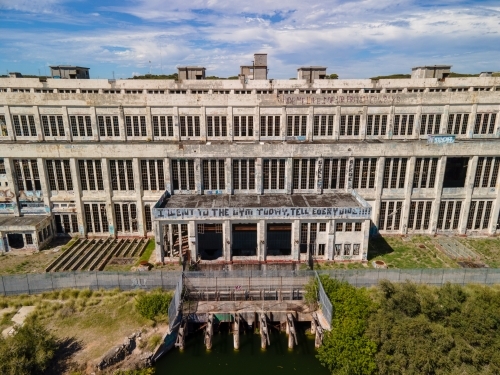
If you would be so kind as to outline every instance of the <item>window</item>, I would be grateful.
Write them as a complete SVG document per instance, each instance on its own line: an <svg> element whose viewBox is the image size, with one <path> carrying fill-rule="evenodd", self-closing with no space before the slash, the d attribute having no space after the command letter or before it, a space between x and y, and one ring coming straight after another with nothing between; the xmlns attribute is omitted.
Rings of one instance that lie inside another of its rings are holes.
<svg viewBox="0 0 500 375"><path fill-rule="evenodd" d="M474 129L474 134L492 134L494 133L494 129L496 118L496 114L494 113L477 113L476 116L475 124Z"/></svg>
<svg viewBox="0 0 500 375"><path fill-rule="evenodd" d="M469 90L468 88L451 88L451 92L465 92Z"/></svg>
<svg viewBox="0 0 500 375"><path fill-rule="evenodd" d="M465 113L465 114L456 113L458 114L449 114L448 121L447 130L447 134L457 134L455 135L462 134L466 134L469 118L469 114Z"/></svg>
<svg viewBox="0 0 500 375"><path fill-rule="evenodd" d="M120 94L121 92L122 91L118 89L116 90L103 90L103 93L106 94Z"/></svg>
<svg viewBox="0 0 500 375"><path fill-rule="evenodd" d="M260 136L263 137L279 137L280 135L280 121L281 117L279 116L261 116L260 119Z"/></svg>
<svg viewBox="0 0 500 375"><path fill-rule="evenodd" d="M334 120L334 115L315 115L314 118L313 132L313 136L332 136L333 134Z"/></svg>
<svg viewBox="0 0 500 375"><path fill-rule="evenodd" d="M33 238L31 233L27 233L26 235L25 233L26 244L28 245L32 245L33 243Z"/></svg>
<svg viewBox="0 0 500 375"><path fill-rule="evenodd" d="M166 92L163 90L148 90L147 93L150 94L163 94Z"/></svg>
<svg viewBox="0 0 500 375"><path fill-rule="evenodd" d="M422 114L421 117L420 131L420 135L437 134L439 134L441 121L441 114Z"/></svg>
<svg viewBox="0 0 500 375"><path fill-rule="evenodd" d="M287 116L287 136L291 137L306 136L307 118L307 116L303 115L299 116Z"/></svg>
<svg viewBox="0 0 500 375"><path fill-rule="evenodd" d="M125 93L128 94L142 94L143 92L143 90L125 90Z"/></svg>
<svg viewBox="0 0 500 375"><path fill-rule="evenodd" d="M152 116L153 128L153 137L173 137L174 135L173 120L173 116L165 116Z"/></svg>
<svg viewBox="0 0 500 375"><path fill-rule="evenodd" d="M309 189L308 190L315 188L315 179L316 173L315 169L316 165L316 159L293 159L293 189L296 190L300 189L303 190Z"/></svg>
<svg viewBox="0 0 500 375"><path fill-rule="evenodd" d="M37 133L35 123L34 116L28 115L30 116L22 115L12 115L15 134L17 136L37 136Z"/></svg>
<svg viewBox="0 0 500 375"><path fill-rule="evenodd" d="M146 120L145 116L125 116L126 131L127 137L133 137L131 136L137 137L141 136L145 137L147 135L146 126Z"/></svg>
<svg viewBox="0 0 500 375"><path fill-rule="evenodd" d="M326 232L326 223L320 223L319 226L319 231L322 232Z"/></svg>
<svg viewBox="0 0 500 375"><path fill-rule="evenodd" d="M460 219L461 211L462 201L448 200L440 201L440 205L438 214L437 229L442 230L458 229L459 219Z"/></svg>
<svg viewBox="0 0 500 375"><path fill-rule="evenodd" d="M377 158L358 158L354 160L353 176L352 185L353 189L357 189L374 188L375 186L376 166Z"/></svg>
<svg viewBox="0 0 500 375"><path fill-rule="evenodd" d="M324 159L323 178L323 189L344 189L346 180L346 171L347 159Z"/></svg>
<svg viewBox="0 0 500 375"><path fill-rule="evenodd" d="M5 162L3 158L1 159L0 160L0 175L5 175L6 173Z"/></svg>
<svg viewBox="0 0 500 375"><path fill-rule="evenodd" d="M344 244L344 250L343 255L346 256L350 256L351 248L351 244Z"/></svg>
<svg viewBox="0 0 500 375"><path fill-rule="evenodd" d="M141 160L141 170L142 184L143 190L151 190L153 191L158 190L165 191L165 182L164 173L163 160L159 159L160 160Z"/></svg>
<svg viewBox="0 0 500 375"><path fill-rule="evenodd" d="M263 164L263 180L264 190L277 190L275 189L284 190L285 188L285 167L286 159L264 159Z"/></svg>
<svg viewBox="0 0 500 375"><path fill-rule="evenodd" d="M402 93L403 91L403 89L386 89L386 93Z"/></svg>
<svg viewBox="0 0 500 375"><path fill-rule="evenodd" d="M409 93L422 93L426 90L423 88L411 88L407 90Z"/></svg>
<svg viewBox="0 0 500 375"><path fill-rule="evenodd" d="M102 171L101 164L101 160L79 160L78 162L80 174L81 187L83 191L89 190L91 191L100 190L104 190Z"/></svg>
<svg viewBox="0 0 500 375"><path fill-rule="evenodd" d="M112 190L116 191L120 190L121 191L129 190L130 191L134 190L134 180L132 164L132 160L109 160L111 182Z"/></svg>
<svg viewBox="0 0 500 375"><path fill-rule="evenodd" d="M434 188L438 158L416 158L415 167L413 178L413 188Z"/></svg>
<svg viewBox="0 0 500 375"><path fill-rule="evenodd" d="M254 134L253 129L253 125L254 116L233 116L233 129L234 137L253 137Z"/></svg>
<svg viewBox="0 0 500 375"><path fill-rule="evenodd" d="M383 181L383 188L392 188L390 189L399 188L404 188L405 186L406 169L407 163L407 158L386 158L385 163Z"/></svg>
<svg viewBox="0 0 500 375"><path fill-rule="evenodd" d="M429 92L446 92L447 89L445 88L431 88L430 87Z"/></svg>
<svg viewBox="0 0 500 375"><path fill-rule="evenodd" d="M344 231L344 223L342 222L336 222L335 226L335 230L336 232L340 232Z"/></svg>
<svg viewBox="0 0 500 375"><path fill-rule="evenodd" d="M496 157L479 157L474 182L474 187L490 187L494 188L496 185L498 174L500 162L500 158Z"/></svg>
<svg viewBox="0 0 500 375"><path fill-rule="evenodd" d="M342 244L335 244L335 256L340 256L341 254L342 248Z"/></svg>
<svg viewBox="0 0 500 375"><path fill-rule="evenodd" d="M342 92L345 93L358 93L361 91L358 89L343 89Z"/></svg>
<svg viewBox="0 0 500 375"><path fill-rule="evenodd" d="M364 91L363 89L364 93L380 93L381 91L381 89L364 89Z"/></svg>
<svg viewBox="0 0 500 375"><path fill-rule="evenodd" d="M354 226L354 231L360 232L362 229L362 223L360 222L356 222Z"/></svg>
<svg viewBox="0 0 500 375"><path fill-rule="evenodd" d="M109 232L108 221L107 217L105 204L99 203L84 204L84 213L87 233L104 233Z"/></svg>
<svg viewBox="0 0 500 375"><path fill-rule="evenodd" d="M207 137L226 137L227 135L227 120L226 116L207 116Z"/></svg>
<svg viewBox="0 0 500 375"><path fill-rule="evenodd" d="M234 190L255 190L255 159L233 159L233 177L232 175L233 182L233 186Z"/></svg>
<svg viewBox="0 0 500 375"><path fill-rule="evenodd" d="M99 135L102 137L120 137L120 130L118 116L97 116L98 125L99 131Z"/></svg>
<svg viewBox="0 0 500 375"><path fill-rule="evenodd" d="M94 94L98 94L99 92L99 90L97 89L94 90L90 89L82 89L81 88L80 93L88 94L86 93Z"/></svg>
<svg viewBox="0 0 500 375"><path fill-rule="evenodd" d="M194 191L195 189L194 160L172 160L172 182L174 191Z"/></svg>
<svg viewBox="0 0 500 375"><path fill-rule="evenodd" d="M318 244L317 256L324 256L325 254L325 252L326 244Z"/></svg>
<svg viewBox="0 0 500 375"><path fill-rule="evenodd" d="M340 119L340 136L357 136L359 135L360 125L360 115L342 115Z"/></svg>
<svg viewBox="0 0 500 375"><path fill-rule="evenodd" d="M72 177L71 175L70 160L46 160L47 169L47 173L48 177L50 190L55 191L73 191Z"/></svg>
<svg viewBox="0 0 500 375"><path fill-rule="evenodd" d="M467 229L472 230L484 230L488 229L490 220L491 212L493 201L489 200L488 201L482 200L473 200L470 205L469 214L467 222Z"/></svg>
<svg viewBox="0 0 500 375"><path fill-rule="evenodd" d="M225 174L224 159L219 159L217 160L214 159L210 160L202 160L203 184L203 190L225 190Z"/></svg>
<svg viewBox="0 0 500 375"><path fill-rule="evenodd" d="M200 116L180 116L180 134L181 138L192 137L200 137Z"/></svg>
<svg viewBox="0 0 500 375"><path fill-rule="evenodd" d="M77 214L54 214L55 221L56 227L56 233L78 233L79 231L77 218Z"/></svg>
<svg viewBox="0 0 500 375"><path fill-rule="evenodd" d="M23 159L24 160L14 159L14 168L19 190L30 191L41 191L41 186L38 168L37 160L33 159L29 160Z"/></svg>
<svg viewBox="0 0 500 375"><path fill-rule="evenodd" d="M230 90L213 90L213 94L230 94Z"/></svg>
<svg viewBox="0 0 500 375"><path fill-rule="evenodd" d="M337 93L338 90L336 89L323 89L322 88L321 93L326 94L324 93L329 94Z"/></svg>
<svg viewBox="0 0 500 375"><path fill-rule="evenodd" d="M402 212L402 201L382 201L380 206L379 225L379 230L390 231L398 231L400 228Z"/></svg>
<svg viewBox="0 0 500 375"><path fill-rule="evenodd" d="M234 93L237 94L250 94L253 92L250 90L235 90Z"/></svg>
<svg viewBox="0 0 500 375"><path fill-rule="evenodd" d="M55 116L51 115L51 116L42 115L41 118L42 124L42 128L45 136L55 136L53 137L59 136L64 137L65 135L63 119L63 116Z"/></svg>
<svg viewBox="0 0 500 375"><path fill-rule="evenodd" d="M70 116L70 123L72 135L74 137L91 137L93 133L92 134L91 116Z"/></svg>
<svg viewBox="0 0 500 375"><path fill-rule="evenodd" d="M394 118L394 122L393 135L398 136L408 136L413 134L414 115L412 114L408 114L410 115L403 114L405 115L395 115Z"/></svg>
<svg viewBox="0 0 500 375"><path fill-rule="evenodd" d="M8 136L8 131L6 123L6 120L4 115L0 115L0 136Z"/></svg>
<svg viewBox="0 0 500 375"><path fill-rule="evenodd" d="M116 232L138 232L137 216L136 203L115 203L114 206L115 215L116 223Z"/></svg>
<svg viewBox="0 0 500 375"><path fill-rule="evenodd" d="M429 229L429 225L431 212L432 208L432 201L411 201L410 206L408 221L408 230L425 230Z"/></svg>
<svg viewBox="0 0 500 375"><path fill-rule="evenodd" d="M386 135L387 124L387 120L388 116L386 115L368 115L367 120L367 135L374 136L382 135Z"/></svg>
<svg viewBox="0 0 500 375"><path fill-rule="evenodd" d="M294 94L295 92L296 91L292 89L288 89L286 90L278 90L278 94Z"/></svg>
<svg viewBox="0 0 500 375"><path fill-rule="evenodd" d="M360 249L360 244L353 244L353 255L359 255Z"/></svg>
<svg viewBox="0 0 500 375"><path fill-rule="evenodd" d="M144 208L145 221L146 229L147 232L151 232L153 231L152 224L152 219L151 206L150 204L146 204Z"/></svg>

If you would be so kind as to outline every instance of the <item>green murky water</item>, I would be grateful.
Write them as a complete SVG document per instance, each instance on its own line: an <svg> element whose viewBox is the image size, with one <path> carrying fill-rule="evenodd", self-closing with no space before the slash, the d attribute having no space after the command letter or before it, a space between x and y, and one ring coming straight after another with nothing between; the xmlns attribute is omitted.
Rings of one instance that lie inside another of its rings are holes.
<svg viewBox="0 0 500 375"><path fill-rule="evenodd" d="M275 331L271 335L271 345L264 350L260 349L260 336L249 331L240 335L240 350L236 351L233 348L233 335L227 329L215 334L213 340L213 346L211 351L207 351L203 342L203 332L194 333L187 337L185 350L181 352L178 348L174 348L156 363L156 374L167 374L240 375L254 375L299 374L329 375L328 370L321 365L315 356L314 337L305 335L304 329L299 329L298 344L293 350L288 349L286 334Z"/></svg>

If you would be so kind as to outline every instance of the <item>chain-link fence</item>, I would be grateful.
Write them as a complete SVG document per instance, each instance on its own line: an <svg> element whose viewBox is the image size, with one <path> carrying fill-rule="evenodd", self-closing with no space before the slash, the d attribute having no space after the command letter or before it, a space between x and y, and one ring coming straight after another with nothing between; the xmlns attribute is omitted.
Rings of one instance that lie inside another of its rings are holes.
<svg viewBox="0 0 500 375"><path fill-rule="evenodd" d="M179 311L180 306L182 302L183 284L183 277L184 276L180 275L177 282L172 300L169 307L168 311L170 330L175 329L173 328L177 323L178 317L180 316Z"/></svg>
<svg viewBox="0 0 500 375"><path fill-rule="evenodd" d="M315 274L318 286L318 302L323 315L329 324L331 324L333 313L333 307L331 302L329 298L324 289L320 279L317 273Z"/></svg>

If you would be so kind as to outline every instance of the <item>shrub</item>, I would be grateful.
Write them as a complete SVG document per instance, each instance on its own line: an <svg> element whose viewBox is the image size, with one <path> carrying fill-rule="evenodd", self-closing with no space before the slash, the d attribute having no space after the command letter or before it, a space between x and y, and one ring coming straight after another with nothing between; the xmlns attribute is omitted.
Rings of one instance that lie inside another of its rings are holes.
<svg viewBox="0 0 500 375"><path fill-rule="evenodd" d="M161 315L168 315L168 309L172 296L170 293L166 293L161 290L156 290L149 293L145 293L140 295L136 297L136 308L140 315L150 320L154 320Z"/></svg>

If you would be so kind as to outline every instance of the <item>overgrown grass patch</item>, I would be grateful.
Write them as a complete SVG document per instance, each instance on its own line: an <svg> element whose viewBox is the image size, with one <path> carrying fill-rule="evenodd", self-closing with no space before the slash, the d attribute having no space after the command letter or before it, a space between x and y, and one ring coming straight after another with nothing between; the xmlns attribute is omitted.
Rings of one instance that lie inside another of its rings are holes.
<svg viewBox="0 0 500 375"><path fill-rule="evenodd" d="M499 268L500 266L500 238L459 238L458 240L466 246L473 250L480 256L482 261L490 267Z"/></svg>
<svg viewBox="0 0 500 375"><path fill-rule="evenodd" d="M137 262L136 261L136 266L140 264L140 262L145 261L149 261L150 258L152 254L155 249L155 243L154 238L150 238L147 244L144 252Z"/></svg>

